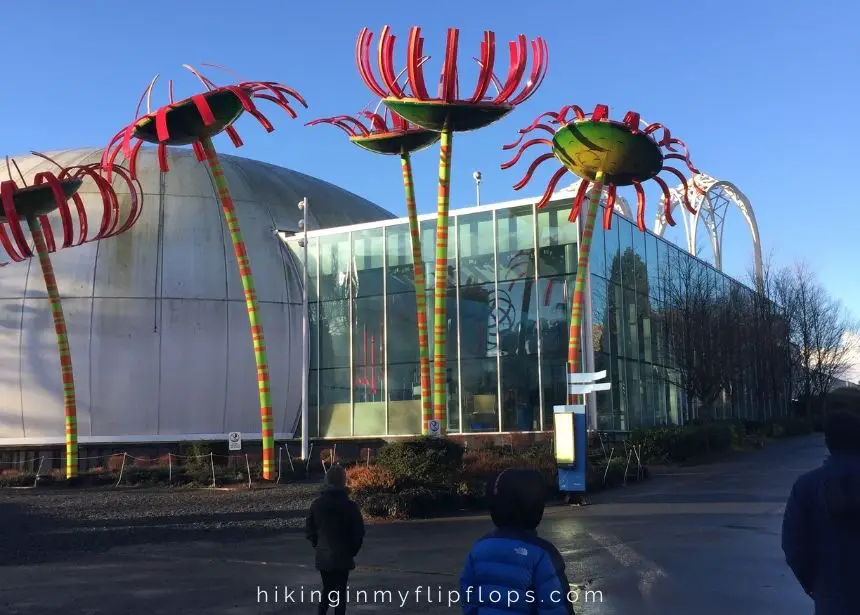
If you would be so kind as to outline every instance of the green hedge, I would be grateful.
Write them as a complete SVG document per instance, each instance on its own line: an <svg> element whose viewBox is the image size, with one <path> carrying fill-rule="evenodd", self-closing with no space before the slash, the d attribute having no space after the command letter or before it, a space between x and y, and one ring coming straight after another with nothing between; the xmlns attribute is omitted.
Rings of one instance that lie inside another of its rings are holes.
<svg viewBox="0 0 860 615"><path fill-rule="evenodd" d="M434 438L426 437L388 443L379 450L376 463L381 467L388 469L404 487L425 487L440 488L451 487L461 466L465 450L461 445L445 438Z"/></svg>

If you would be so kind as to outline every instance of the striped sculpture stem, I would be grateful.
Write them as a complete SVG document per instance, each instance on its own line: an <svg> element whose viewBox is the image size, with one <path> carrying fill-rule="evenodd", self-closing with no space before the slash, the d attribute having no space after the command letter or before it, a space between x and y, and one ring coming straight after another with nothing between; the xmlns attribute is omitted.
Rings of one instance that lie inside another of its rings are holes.
<svg viewBox="0 0 860 615"><path fill-rule="evenodd" d="M401 155L401 164L410 234L414 273L414 284L416 296L416 302L418 337L422 419L422 432L425 436L428 432L429 422L433 417L432 394L430 368L427 314L426 303L426 279L421 247L419 226L410 154L404 151Z"/></svg>
<svg viewBox="0 0 860 615"><path fill-rule="evenodd" d="M448 259L448 235L450 168L452 149L452 131L447 127L441 132L437 211L436 246L434 286L434 321L433 408L434 418L440 422L440 434L444 434L447 429L447 339Z"/></svg>
<svg viewBox="0 0 860 615"><path fill-rule="evenodd" d="M270 378L265 343L251 267L232 199L219 159L210 138L206 137L200 141L217 190L219 199L230 236L242 284L251 331L256 367L260 407L263 469L261 477L265 480L273 480L275 472L274 453L274 431L270 390Z"/></svg>
<svg viewBox="0 0 860 615"><path fill-rule="evenodd" d="M592 237L603 188L603 172L598 172L593 183L587 207L579 250L578 262L574 288L569 333L568 356L568 374L580 373L581 356L582 316L586 283L589 272L590 253ZM567 404L576 404L579 396L567 393Z"/></svg>
<svg viewBox="0 0 860 615"><path fill-rule="evenodd" d="M46 287L53 319L59 353L61 373L63 388L66 456L66 478L71 479L78 475L78 446L75 387L71 354L66 325L62 305L50 256L40 224L34 216L27 217L28 227L34 242Z"/></svg>

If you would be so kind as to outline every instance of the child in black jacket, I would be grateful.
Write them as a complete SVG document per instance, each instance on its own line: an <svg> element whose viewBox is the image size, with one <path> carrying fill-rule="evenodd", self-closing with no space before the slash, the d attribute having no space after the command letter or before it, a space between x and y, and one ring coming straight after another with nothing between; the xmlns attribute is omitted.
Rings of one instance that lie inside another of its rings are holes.
<svg viewBox="0 0 860 615"><path fill-rule="evenodd" d="M306 536L316 551L315 564L321 575L323 586L323 591L319 608L319 615L326 615L329 606L334 606L334 615L344 615L346 607L346 590L349 574L355 567L354 559L361 548L365 532L363 519L359 508L348 496L345 472L341 466L335 465L326 474L322 494L312 502L306 519L305 530Z"/></svg>

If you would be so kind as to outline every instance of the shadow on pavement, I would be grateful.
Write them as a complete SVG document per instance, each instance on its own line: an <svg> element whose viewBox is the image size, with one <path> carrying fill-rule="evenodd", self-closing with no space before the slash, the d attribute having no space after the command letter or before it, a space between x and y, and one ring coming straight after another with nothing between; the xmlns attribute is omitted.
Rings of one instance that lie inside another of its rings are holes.
<svg viewBox="0 0 860 615"><path fill-rule="evenodd" d="M287 519L303 515L298 511L286 511L279 513L243 512L222 514L154 517L123 520L69 520L41 514L16 503L0 503L0 567L47 563L79 558L81 554L103 553L115 548L149 544L170 543L182 544L196 542L237 543L249 540L270 538L287 533L297 533L302 529L278 524L276 519ZM273 521L268 527L250 527L237 525L248 521L269 519Z"/></svg>

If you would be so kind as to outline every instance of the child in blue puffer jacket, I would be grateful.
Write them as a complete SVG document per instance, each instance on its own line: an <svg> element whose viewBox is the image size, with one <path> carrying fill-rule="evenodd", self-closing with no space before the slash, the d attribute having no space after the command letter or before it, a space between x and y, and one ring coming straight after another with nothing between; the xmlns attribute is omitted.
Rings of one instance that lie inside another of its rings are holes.
<svg viewBox="0 0 860 615"><path fill-rule="evenodd" d="M544 512L545 490L542 476L536 471L523 469L509 469L500 474L493 487L491 513L496 530L478 540L468 555L460 580L460 599L464 615L488 615L518 613L542 615L574 615L563 559L554 545L538 536L536 531Z"/></svg>

